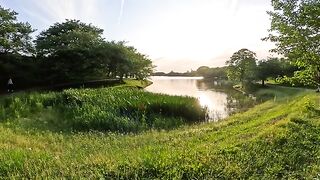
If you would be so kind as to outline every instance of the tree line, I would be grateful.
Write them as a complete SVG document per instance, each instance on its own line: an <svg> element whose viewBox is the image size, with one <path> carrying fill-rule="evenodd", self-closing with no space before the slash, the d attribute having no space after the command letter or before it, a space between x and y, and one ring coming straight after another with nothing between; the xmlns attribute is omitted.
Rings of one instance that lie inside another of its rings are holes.
<svg viewBox="0 0 320 180"><path fill-rule="evenodd" d="M290 63L291 62L283 58L277 58L275 57L259 60L256 58L256 54L254 52L247 49L241 49L233 54L231 58L226 63L227 66L219 67L215 67L201 66L195 70L188 71L183 73L175 72L172 71L168 73L160 72L156 72L151 75L156 76L202 76L206 80L229 80L240 83L244 85L249 85L258 81L261 81L261 84L264 85L266 80L271 79L275 81L280 84L291 85L288 79L290 79L299 68ZM295 85L301 85L300 83Z"/></svg>
<svg viewBox="0 0 320 180"><path fill-rule="evenodd" d="M242 86L250 85L252 83L256 81L261 81L262 86L264 86L267 79L272 79L278 81L278 83L284 84L283 79L293 76L295 71L299 70L299 68L291 64L287 59L283 58L270 58L259 60L256 57L256 53L248 49L243 48L233 54L230 58L226 63L227 67L227 75L229 79L238 82L240 82Z"/></svg>
<svg viewBox="0 0 320 180"><path fill-rule="evenodd" d="M226 62L227 68L226 72L229 79L240 82L243 85L249 84L257 80L261 80L263 85L266 78L276 78L279 83L295 86L301 86L318 87L316 91L320 91L320 0L271 0L273 10L268 12L271 18L271 27L269 30L270 34L261 40L274 42L276 46L272 51L282 55L282 58L270 58L258 61L255 53L247 49L241 49L233 54L230 59Z"/></svg>
<svg viewBox="0 0 320 180"><path fill-rule="evenodd" d="M271 0L273 10L268 12L271 18L271 26L269 30L270 34L261 40L274 42L276 46L272 51L281 55L281 58L270 58L263 60L258 60L255 53L248 49L244 48L234 53L226 63L227 67L215 68L210 68L206 66L199 67L196 71L192 71L191 75L199 75L206 78L223 79L227 79L239 82L244 86L252 84L259 80L263 86L266 79L271 78L282 84L294 86L301 86L318 87L317 91L320 91L320 0Z"/></svg>
<svg viewBox="0 0 320 180"><path fill-rule="evenodd" d="M76 20L67 20L61 23L56 23L38 34L34 40L31 35L35 31L29 23L19 22L17 18L18 13L10 9L6 9L0 6L0 82L5 83L9 77L13 78L17 85L21 87L36 86L43 86L61 83L76 82L82 82L90 80L113 78L119 78L121 81L123 77L130 77L140 79L144 79L152 73L153 68L152 61L145 55L139 52L133 47L128 45L123 41L107 41L102 37L103 30L91 24L87 24Z"/></svg>

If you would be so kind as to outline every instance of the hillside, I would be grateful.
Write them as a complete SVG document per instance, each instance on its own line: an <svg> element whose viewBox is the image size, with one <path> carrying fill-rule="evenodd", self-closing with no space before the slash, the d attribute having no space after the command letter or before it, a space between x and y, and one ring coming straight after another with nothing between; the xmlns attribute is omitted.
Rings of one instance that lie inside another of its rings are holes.
<svg viewBox="0 0 320 180"><path fill-rule="evenodd" d="M189 126L184 126L171 131L159 130L150 130L139 133L122 134L102 131L56 131L47 129L24 127L22 121L30 121L29 117L19 117L9 120L0 123L0 177L22 178L38 178L42 177L53 178L65 177L70 178L101 178L134 179L138 178L155 179L161 178L170 179L176 178L181 179L206 179L210 178L223 179L243 179L251 178L258 179L319 178L320 164L320 104L320 97L312 92L301 92L284 98L276 98L259 105L243 113L236 114L225 120L218 123L207 123ZM50 108L38 114L38 121L32 121L36 127L47 127L40 125L47 123L40 120L46 115L46 120L55 121L56 116L49 113Z"/></svg>

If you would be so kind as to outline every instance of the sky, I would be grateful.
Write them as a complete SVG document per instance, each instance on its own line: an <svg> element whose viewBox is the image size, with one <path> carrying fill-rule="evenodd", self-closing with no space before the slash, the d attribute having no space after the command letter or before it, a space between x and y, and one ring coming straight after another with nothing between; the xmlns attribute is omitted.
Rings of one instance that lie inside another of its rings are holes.
<svg viewBox="0 0 320 180"><path fill-rule="evenodd" d="M270 25L270 19L266 12L271 9L271 0L0 0L0 5L6 8L9 8L19 13L18 17L19 21L29 22L36 31L35 35L46 29L56 22L62 22L66 19L77 19L83 22L92 24L100 28L104 29L104 36L107 40L126 41L131 45L135 47L142 53L147 54L156 66L156 71L162 71L166 72L173 71L183 72L189 70L194 70L203 65L211 67L224 66L226 61L232 56L232 54L242 48L246 48L257 53L257 59L264 59L272 55L268 52L274 45L269 42L264 42L260 40L267 36Z"/></svg>

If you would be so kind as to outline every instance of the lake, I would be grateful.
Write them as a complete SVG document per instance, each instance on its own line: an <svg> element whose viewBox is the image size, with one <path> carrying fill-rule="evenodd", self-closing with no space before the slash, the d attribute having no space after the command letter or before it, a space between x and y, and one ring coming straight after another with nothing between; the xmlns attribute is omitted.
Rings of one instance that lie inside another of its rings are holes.
<svg viewBox="0 0 320 180"><path fill-rule="evenodd" d="M146 88L146 92L147 91L155 93L160 93L172 95L187 96L191 96L197 98L202 106L208 108L208 113L209 121L217 121L223 119L236 112L241 111L253 106L255 103L252 99L233 89L231 85L224 81L204 81L202 77L179 77L157 76L153 76L149 79L154 83Z"/></svg>

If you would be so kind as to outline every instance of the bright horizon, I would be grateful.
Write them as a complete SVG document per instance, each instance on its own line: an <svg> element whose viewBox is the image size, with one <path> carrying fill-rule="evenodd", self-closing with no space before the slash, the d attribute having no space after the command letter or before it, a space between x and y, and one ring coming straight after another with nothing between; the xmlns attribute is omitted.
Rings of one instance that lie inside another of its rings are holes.
<svg viewBox="0 0 320 180"><path fill-rule="evenodd" d="M104 36L107 40L128 41L128 44L134 46L141 52L149 56L157 67L155 71L162 71L167 72L172 71L184 72L192 69L194 70L203 65L211 67L224 66L226 61L233 53L242 48L247 48L257 53L258 59L264 59L270 55L269 50L274 46L270 43L261 41L261 38L267 36L270 25L270 21L266 11L271 10L271 0L227 0L223 1L213 0L151 0L89 0L14 0L0 0L0 4L5 8L9 8L19 13L18 19L24 22L28 21L36 31L36 35L56 22L62 22L66 19L77 19L86 23L91 23L100 28L104 29Z"/></svg>

